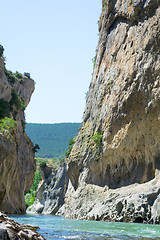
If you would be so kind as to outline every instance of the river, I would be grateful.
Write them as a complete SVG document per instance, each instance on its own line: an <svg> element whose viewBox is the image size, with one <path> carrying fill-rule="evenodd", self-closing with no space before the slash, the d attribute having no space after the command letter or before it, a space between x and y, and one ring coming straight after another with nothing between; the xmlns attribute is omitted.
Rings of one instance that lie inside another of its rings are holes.
<svg viewBox="0 0 160 240"><path fill-rule="evenodd" d="M101 222L93 221L77 220L65 219L61 217L50 215L35 215L28 214L24 215L13 215L9 217L20 223L29 224L35 225L41 228L37 231L41 234L48 240L89 240L124 240L137 240L144 239L142 240L160 239L160 225L137 224L135 223Z"/></svg>

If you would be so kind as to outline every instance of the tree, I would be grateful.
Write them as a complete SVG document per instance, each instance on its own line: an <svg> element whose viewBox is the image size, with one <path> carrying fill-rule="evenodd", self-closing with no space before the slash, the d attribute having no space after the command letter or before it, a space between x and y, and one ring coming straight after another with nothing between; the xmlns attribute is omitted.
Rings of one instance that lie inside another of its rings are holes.
<svg viewBox="0 0 160 240"><path fill-rule="evenodd" d="M38 151L37 150L41 149L40 148L38 144L35 144L35 145L32 150L33 150L34 153Z"/></svg>

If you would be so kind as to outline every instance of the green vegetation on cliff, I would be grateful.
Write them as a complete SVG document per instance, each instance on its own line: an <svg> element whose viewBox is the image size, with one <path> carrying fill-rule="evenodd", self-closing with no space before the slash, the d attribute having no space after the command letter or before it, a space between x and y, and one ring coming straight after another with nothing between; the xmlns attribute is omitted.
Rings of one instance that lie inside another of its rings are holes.
<svg viewBox="0 0 160 240"><path fill-rule="evenodd" d="M97 132L93 135L93 137L92 138L97 146L100 147L102 146L102 139L103 135L101 133Z"/></svg>
<svg viewBox="0 0 160 240"><path fill-rule="evenodd" d="M28 193L25 194L25 196L26 208L32 205L34 202L36 198L36 194L39 182L42 180L41 174L40 173L38 169L35 173L35 175L32 186Z"/></svg>
<svg viewBox="0 0 160 240"><path fill-rule="evenodd" d="M75 140L74 139L70 139L69 142L69 144L68 149L66 153L66 157L70 157L69 156L72 150L73 146L75 142Z"/></svg>
<svg viewBox="0 0 160 240"><path fill-rule="evenodd" d="M0 131L9 141L13 141L12 136L14 133L16 122L16 117L18 109L19 109L23 111L25 110L24 102L22 98L20 97L18 92L13 88L12 88L11 92L10 101L6 101L5 99L1 98L0 101ZM18 81L21 83L23 82L23 75L18 72L14 73L13 73L5 68L4 67L5 74L7 78L9 84L11 85ZM0 45L0 57L3 57L4 59L3 55L4 49L2 45Z"/></svg>
<svg viewBox="0 0 160 240"><path fill-rule="evenodd" d="M12 141L11 136L14 132L16 121L15 121L11 118L6 117L0 120L0 130L3 135L8 139L11 141L11 139Z"/></svg>
<svg viewBox="0 0 160 240"><path fill-rule="evenodd" d="M23 80L23 75L17 71L15 72L17 73L13 73L13 72L6 69L5 70L5 74L8 80L8 81L11 85L15 83L16 81L20 81L18 82L23 83L24 79Z"/></svg>
<svg viewBox="0 0 160 240"><path fill-rule="evenodd" d="M0 99L0 119L4 118L5 116L9 116L10 115L11 107L9 103L3 99Z"/></svg>
<svg viewBox="0 0 160 240"><path fill-rule="evenodd" d="M78 133L81 123L69 123L49 124L45 124L27 123L26 126L26 132L34 144L38 144L40 146L40 150L36 153L36 157L47 158L52 158L54 157L60 159L64 157L68 147L68 143L70 139L74 138Z"/></svg>
<svg viewBox="0 0 160 240"><path fill-rule="evenodd" d="M21 109L23 112L25 108L24 103L24 102L18 94L17 91L16 91L12 89L11 94L11 100L8 102L3 99L4 98L0 99L0 131L8 140L12 141L12 136L14 132L14 130L16 123L16 119L17 111L14 110L13 106L16 106L17 109Z"/></svg>

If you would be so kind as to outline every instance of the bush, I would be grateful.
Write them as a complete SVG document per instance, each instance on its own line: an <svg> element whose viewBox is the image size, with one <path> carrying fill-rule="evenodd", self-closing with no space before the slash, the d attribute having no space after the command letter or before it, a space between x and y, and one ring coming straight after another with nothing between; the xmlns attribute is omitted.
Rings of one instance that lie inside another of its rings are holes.
<svg viewBox="0 0 160 240"><path fill-rule="evenodd" d="M3 99L0 99L0 119L5 118L3 117L8 116L9 118L11 108L9 103Z"/></svg>
<svg viewBox="0 0 160 240"><path fill-rule="evenodd" d="M25 195L25 199L26 207L27 208L33 204L36 198L36 194L35 193L33 194L28 193Z"/></svg>
<svg viewBox="0 0 160 240"><path fill-rule="evenodd" d="M44 161L42 161L39 166L41 167L39 168L45 168L46 166L46 162Z"/></svg>
<svg viewBox="0 0 160 240"><path fill-rule="evenodd" d="M75 142L75 140L74 139L70 139L69 142L68 151L66 153L66 157L68 158L72 150L73 146Z"/></svg>
<svg viewBox="0 0 160 240"><path fill-rule="evenodd" d="M15 72L17 73L13 73L14 75L20 83L23 83L24 82L23 75L17 71Z"/></svg>
<svg viewBox="0 0 160 240"><path fill-rule="evenodd" d="M10 103L11 106L14 105L18 108L20 108L23 112L25 109L24 101L20 98L20 97L18 93L14 90L12 89L11 95L12 97Z"/></svg>
<svg viewBox="0 0 160 240"><path fill-rule="evenodd" d="M38 144L35 144L35 145L32 150L33 150L34 153L36 153L40 148Z"/></svg>
<svg viewBox="0 0 160 240"><path fill-rule="evenodd" d="M18 82L23 83L24 79L23 80L23 75L17 71L15 72L17 73L13 73L13 72L6 69L5 70L5 74L7 78L9 83L12 85L17 81L20 81Z"/></svg>
<svg viewBox="0 0 160 240"><path fill-rule="evenodd" d="M39 183L42 179L41 175L38 169L35 173L35 174L32 186L28 193L25 194L25 196L26 208L32 205L34 202L36 198L36 194L38 187Z"/></svg>
<svg viewBox="0 0 160 240"><path fill-rule="evenodd" d="M11 118L5 117L5 118L0 120L0 129L3 130L3 129L11 131L14 129L15 125L16 122Z"/></svg>
<svg viewBox="0 0 160 240"><path fill-rule="evenodd" d="M16 78L11 71L9 71L5 69L5 74L7 78L9 83L12 84L14 84L16 80Z"/></svg>
<svg viewBox="0 0 160 240"><path fill-rule="evenodd" d="M0 120L0 130L3 135L8 139L10 139L10 141L12 141L11 138L11 136L14 132L16 121L15 121L11 118L5 117L5 118Z"/></svg>
<svg viewBox="0 0 160 240"><path fill-rule="evenodd" d="M97 146L100 146L98 147L102 146L102 139L103 135L98 132L94 134L92 138Z"/></svg>
<svg viewBox="0 0 160 240"><path fill-rule="evenodd" d="M19 79L23 78L23 75L17 71L15 71L17 72L13 74Z"/></svg>
<svg viewBox="0 0 160 240"><path fill-rule="evenodd" d="M39 183L42 179L41 175L39 170L38 169L35 173L35 174L32 186L30 190L30 192L32 192L37 191L38 185Z"/></svg>

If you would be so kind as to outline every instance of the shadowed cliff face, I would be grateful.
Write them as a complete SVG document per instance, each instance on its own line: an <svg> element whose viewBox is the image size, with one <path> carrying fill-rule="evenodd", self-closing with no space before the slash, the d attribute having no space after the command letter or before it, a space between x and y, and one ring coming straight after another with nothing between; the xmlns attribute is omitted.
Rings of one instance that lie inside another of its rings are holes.
<svg viewBox="0 0 160 240"><path fill-rule="evenodd" d="M1 115L0 124L0 211L7 213L24 213L25 209L24 192L29 190L32 184L35 168L35 163L33 150L33 145L31 141L26 134L24 129L25 127L24 108L28 105L31 96L34 90L34 82L32 79L24 77L24 76L19 80L16 78L11 77L9 78L4 67L4 63L2 58L0 58L0 117Z"/></svg>
<svg viewBox="0 0 160 240"><path fill-rule="evenodd" d="M160 0L138 0L134 1L130 0L104 0L102 6L102 13L99 23L99 41L95 58L93 75L88 94L86 107L83 119L83 125L79 133L69 159L68 168L71 184L77 192L83 184L93 184L102 187L106 186L114 189L136 183L144 183L149 181L155 177L155 172L160 171L160 20ZM72 191L68 190L68 193Z"/></svg>
<svg viewBox="0 0 160 240"><path fill-rule="evenodd" d="M51 214L56 214L60 208L64 204L64 200L67 186L68 186L68 177L66 173L66 165L65 163L61 163L56 169L52 169L52 167L50 167L46 166L42 168L40 168L40 171L42 176L42 180L41 184L39 184L38 190L36 195L36 199L32 206L28 207L27 210L28 213L32 213Z"/></svg>

